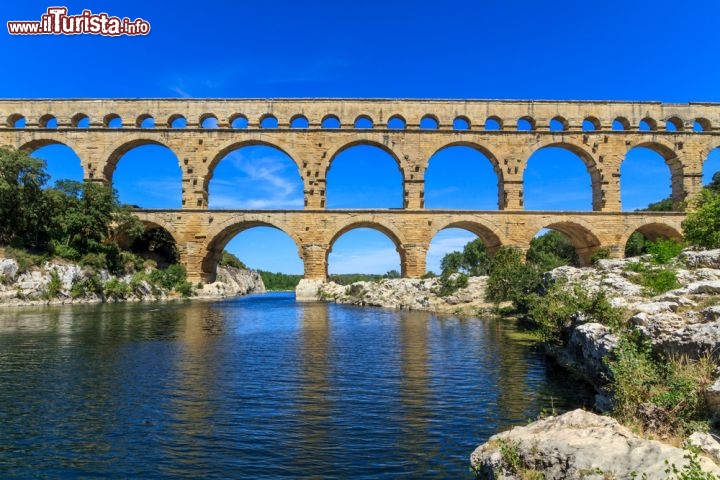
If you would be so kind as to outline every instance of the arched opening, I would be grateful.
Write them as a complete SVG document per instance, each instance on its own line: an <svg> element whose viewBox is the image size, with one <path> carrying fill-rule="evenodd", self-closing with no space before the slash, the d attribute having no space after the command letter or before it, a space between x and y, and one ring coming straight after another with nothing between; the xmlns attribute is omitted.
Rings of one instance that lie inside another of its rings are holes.
<svg viewBox="0 0 720 480"><path fill-rule="evenodd" d="M624 251L625 257L634 257L647 253L647 247L650 242L654 242L661 239L672 240L679 242L683 241L681 233L668 225L657 223L649 223L638 228L629 236L626 242Z"/></svg>
<svg viewBox="0 0 720 480"><path fill-rule="evenodd" d="M566 119L560 116L556 116L550 120L549 127L550 131L566 131L569 125Z"/></svg>
<svg viewBox="0 0 720 480"><path fill-rule="evenodd" d="M615 131L625 131L629 130L630 126L629 121L624 117L618 117L613 121L612 126L612 130Z"/></svg>
<svg viewBox="0 0 720 480"><path fill-rule="evenodd" d="M463 143L451 145L441 149L430 158L425 175L425 207L439 209L455 209L494 210L498 209L499 197L499 168L497 162L490 152L476 145Z"/></svg>
<svg viewBox="0 0 720 480"><path fill-rule="evenodd" d="M179 263L180 258L176 242L172 235L164 228L155 224L146 224L146 229L143 234L133 240L128 247L129 251L139 256L156 267L162 269L166 268L171 265Z"/></svg>
<svg viewBox="0 0 720 480"><path fill-rule="evenodd" d="M563 265L585 266L590 265L592 256L600 247L600 243L596 236L585 227L573 222L559 222L546 226L538 231L530 241L530 247L526 255L528 261L540 266L544 271Z"/></svg>
<svg viewBox="0 0 720 480"><path fill-rule="evenodd" d="M598 119L594 117L588 117L583 120L582 126L582 130L587 132L600 130L600 123Z"/></svg>
<svg viewBox="0 0 720 480"><path fill-rule="evenodd" d="M522 131L531 131L535 130L536 126L535 120L532 117L526 116L519 119L517 123L517 130Z"/></svg>
<svg viewBox="0 0 720 480"><path fill-rule="evenodd" d="M326 175L326 198L327 208L403 208L403 179L398 160L383 147L373 144L354 144L339 151L330 161Z"/></svg>
<svg viewBox="0 0 720 480"><path fill-rule="evenodd" d="M463 116L459 116L454 119L453 124L453 129L456 130L469 130L470 128L470 122L468 118Z"/></svg>
<svg viewBox="0 0 720 480"><path fill-rule="evenodd" d="M286 210L303 208L303 184L297 165L289 155L274 146L262 144L249 144L232 147L221 154L211 167L207 186L209 209L232 209L255 210L278 209Z"/></svg>
<svg viewBox="0 0 720 480"><path fill-rule="evenodd" d="M278 127L278 121L276 117L272 115L266 115L261 118L260 123L260 128L265 129L277 129Z"/></svg>
<svg viewBox="0 0 720 480"><path fill-rule="evenodd" d="M720 147L717 147L710 152L703 165L703 181L702 179L703 186L712 188L720 194Z"/></svg>
<svg viewBox="0 0 720 480"><path fill-rule="evenodd" d="M649 208L655 210L672 210L671 172L664 157L652 149L645 147L635 147L628 152L620 167L620 192L623 211L645 210Z"/></svg>
<svg viewBox="0 0 720 480"><path fill-rule="evenodd" d="M420 129L425 129L434 130L438 129L439 124L438 120L435 116L427 114L420 121Z"/></svg>
<svg viewBox="0 0 720 480"><path fill-rule="evenodd" d="M200 117L200 124L201 128L206 129L214 129L218 128L218 119L215 115L211 114L206 114Z"/></svg>
<svg viewBox="0 0 720 480"><path fill-rule="evenodd" d="M71 118L71 123L72 127L77 128L90 128L90 118L86 115L82 113L78 113Z"/></svg>
<svg viewBox="0 0 720 480"><path fill-rule="evenodd" d="M372 120L369 116L365 115L361 115L356 118L354 125L354 128L359 129L372 129L374 125Z"/></svg>
<svg viewBox="0 0 720 480"><path fill-rule="evenodd" d="M338 129L342 126L338 117L334 115L327 115L322 119L321 124L321 128L326 129Z"/></svg>
<svg viewBox="0 0 720 480"><path fill-rule="evenodd" d="M393 271L403 273L402 263L398 249L399 241L390 234L379 227L372 225L358 225L344 230L335 237L330 244L327 261L329 275L331 280L339 281L339 283L350 283L356 279L352 276L359 274L383 276ZM393 274L389 276L397 276Z"/></svg>
<svg viewBox="0 0 720 480"><path fill-rule="evenodd" d="M539 149L528 159L523 176L523 184L524 188L523 199L524 208L528 210L600 210L602 206L602 199L600 189L600 175L595 165L594 159L586 152L572 145L566 144L556 144Z"/></svg>
<svg viewBox="0 0 720 480"><path fill-rule="evenodd" d="M50 177L47 183L48 186L54 186L58 180L66 180L83 181L84 174L80 158L70 147L64 144L55 143L53 144L46 144L38 148L31 152L32 156L36 158L41 159L46 162L46 170Z"/></svg>
<svg viewBox="0 0 720 480"><path fill-rule="evenodd" d="M57 119L55 116L48 114L42 116L39 120L39 124L41 128L54 129L58 127Z"/></svg>
<svg viewBox="0 0 720 480"><path fill-rule="evenodd" d="M112 113L105 116L103 120L103 123L106 128L122 128L123 125L121 117L116 114Z"/></svg>
<svg viewBox="0 0 720 480"><path fill-rule="evenodd" d="M187 121L185 117L181 115L172 115L168 120L168 124L170 128L177 129L183 129L187 127Z"/></svg>
<svg viewBox="0 0 720 480"><path fill-rule="evenodd" d="M8 117L7 123L10 128L25 128L26 124L26 120L24 116L19 114L13 114Z"/></svg>
<svg viewBox="0 0 720 480"><path fill-rule="evenodd" d="M388 129L405 129L406 127L406 123L405 119L398 115L396 115L391 117L388 121L387 125Z"/></svg>
<svg viewBox="0 0 720 480"><path fill-rule="evenodd" d="M628 153L625 160L632 158L636 155L638 159L634 162L635 166L628 170L629 179L621 176L621 199L623 199L623 210L637 208L644 209L648 207L647 201L658 203L650 206L651 210L665 211L681 209L684 198L684 189L682 181L683 173L683 166L673 149L663 144L650 141L635 145ZM670 172L668 181L653 181L649 177L655 169L656 179L666 178L666 171L661 167L658 158L662 160ZM625 205L624 195L628 195L628 201L631 205ZM628 193L624 193L624 185L630 189ZM666 185L669 185L669 196L667 192ZM620 171L623 172L624 161ZM637 149L639 153L632 153Z"/></svg>
<svg viewBox="0 0 720 480"><path fill-rule="evenodd" d="M710 131L711 129L711 124L709 120L704 118L696 118L693 124L693 131L697 132L701 132Z"/></svg>
<svg viewBox="0 0 720 480"><path fill-rule="evenodd" d="M490 116L492 117L487 118L484 125L484 129L488 131L497 131L502 130L503 125L501 118L494 116Z"/></svg>
<svg viewBox="0 0 720 480"><path fill-rule="evenodd" d="M248 118L243 115L236 115L230 118L230 124L233 129L247 129L248 127Z"/></svg>
<svg viewBox="0 0 720 480"><path fill-rule="evenodd" d="M657 123L654 119L647 117L646 117L639 122L639 126L638 127L640 131L655 131L657 128Z"/></svg>
<svg viewBox="0 0 720 480"><path fill-rule="evenodd" d="M120 202L142 208L167 208L178 209L182 207L182 173L178 159L174 152L165 146L150 140L142 140L124 145L114 152L108 162L105 177L112 181L113 186L118 192Z"/></svg>
<svg viewBox="0 0 720 480"><path fill-rule="evenodd" d="M226 228L212 240L202 264L202 268L206 281L211 282L216 280L218 264L222 262L235 266L235 262L227 262L228 256L222 252L227 252L235 257L247 268L266 272L299 275L303 274L303 264L298 252L298 246L291 236L276 226L262 222L247 222L230 226Z"/></svg>
<svg viewBox="0 0 720 480"><path fill-rule="evenodd" d="M671 132L678 132L683 131L684 127L683 121L677 117L669 117L665 123L665 127L666 131Z"/></svg>
<svg viewBox="0 0 720 480"><path fill-rule="evenodd" d="M291 128L300 129L305 129L309 127L309 122L307 118L305 116L301 115L297 115L291 118L290 125Z"/></svg>
<svg viewBox="0 0 720 480"><path fill-rule="evenodd" d="M450 271L458 271L471 275L487 275L490 259L500 246L501 242L497 235L488 228L482 225L469 222L455 222L445 227L435 234L430 243L426 258L426 272L440 275L446 267Z"/></svg>
<svg viewBox="0 0 720 480"><path fill-rule="evenodd" d="M155 128L155 121L152 116L148 114L144 114L137 118L136 127L143 129L150 129Z"/></svg>

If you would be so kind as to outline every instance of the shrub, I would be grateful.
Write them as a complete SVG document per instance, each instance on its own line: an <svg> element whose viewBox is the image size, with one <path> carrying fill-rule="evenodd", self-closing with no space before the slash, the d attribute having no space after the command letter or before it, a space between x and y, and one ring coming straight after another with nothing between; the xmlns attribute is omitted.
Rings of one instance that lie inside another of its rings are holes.
<svg viewBox="0 0 720 480"><path fill-rule="evenodd" d="M648 243L646 247L648 252L651 256L653 262L657 264L664 264L668 262L679 255L682 250L683 246L681 243L671 239L662 239Z"/></svg>
<svg viewBox="0 0 720 480"><path fill-rule="evenodd" d="M610 258L610 251L607 247L604 247L600 248L594 252L590 259L592 265L596 265L597 264L599 260L606 259Z"/></svg>
<svg viewBox="0 0 720 480"><path fill-rule="evenodd" d="M554 343L561 343L563 330L568 327L574 322L598 322L613 327L619 327L621 319L621 312L612 306L602 290L590 292L578 285L569 286L564 282L556 282L547 290L546 294L542 296L534 294L529 297L529 315L538 326L542 339L547 342Z"/></svg>
<svg viewBox="0 0 720 480"><path fill-rule="evenodd" d="M21 249L15 248L6 248L5 253L8 257L14 259L18 264L18 273L25 273L32 267L40 265L45 261L46 257L42 255L37 255Z"/></svg>
<svg viewBox="0 0 720 480"><path fill-rule="evenodd" d="M703 189L700 194L691 204L691 209L688 213L686 218L683 222L683 230L685 239L691 244L710 249L720 248L720 193L714 191L710 189Z"/></svg>
<svg viewBox="0 0 720 480"><path fill-rule="evenodd" d="M59 275L55 269L50 272L50 279L47 286L46 291L46 297L50 299L53 298L57 298L61 292L62 286L62 282Z"/></svg>
<svg viewBox="0 0 720 480"><path fill-rule="evenodd" d="M52 240L51 243L51 248L53 253L57 256L65 259L72 260L76 260L80 258L80 255L76 249L72 247L59 242Z"/></svg>
<svg viewBox="0 0 720 480"><path fill-rule="evenodd" d="M445 297L454 293L463 288L467 287L468 283L468 276L462 273L452 273L444 272L438 280L438 287L436 291L436 294L441 297Z"/></svg>
<svg viewBox="0 0 720 480"><path fill-rule="evenodd" d="M71 285L70 295L72 299L80 298L85 296L87 292L86 289L86 285L84 281L78 281L76 278Z"/></svg>
<svg viewBox="0 0 720 480"><path fill-rule="evenodd" d="M649 270L641 274L640 280L640 284L644 286L649 295L655 296L680 287L681 286L677 278L677 275L675 271L671 269L660 269L656 270Z"/></svg>
<svg viewBox="0 0 720 480"><path fill-rule="evenodd" d="M612 359L605 359L613 376L614 413L621 421L633 423L640 420L644 427L662 434L684 435L698 428L698 424L704 421L707 415L703 392L712 381L714 372L713 363L709 356L694 360L684 357L674 357L654 356L649 342L629 335L622 335Z"/></svg>
<svg viewBox="0 0 720 480"><path fill-rule="evenodd" d="M131 290L129 285L116 278L112 278L106 282L104 286L104 292L107 297L111 297L119 299L124 299L129 294Z"/></svg>
<svg viewBox="0 0 720 480"><path fill-rule="evenodd" d="M185 269L182 265L174 264L165 269L152 271L149 277L150 281L158 286L167 290L174 290L184 296L191 296L193 287L191 283L187 282Z"/></svg>
<svg viewBox="0 0 720 480"><path fill-rule="evenodd" d="M107 266L107 260L105 254L101 253L87 253L80 258L80 265L86 266L97 269L105 269Z"/></svg>
<svg viewBox="0 0 720 480"><path fill-rule="evenodd" d="M527 313L529 306L528 299L531 294L536 292L540 289L542 281L542 273L537 266L524 263L522 259L522 250L510 247L501 247L492 259L490 267L490 272L486 289L486 297L489 301L497 304L506 301L512 301L517 311L523 313Z"/></svg>

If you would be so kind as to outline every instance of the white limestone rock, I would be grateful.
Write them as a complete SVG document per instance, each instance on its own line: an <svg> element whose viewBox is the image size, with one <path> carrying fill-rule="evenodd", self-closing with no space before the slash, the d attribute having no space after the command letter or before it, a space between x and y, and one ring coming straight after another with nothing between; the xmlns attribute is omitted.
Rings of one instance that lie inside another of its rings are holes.
<svg viewBox="0 0 720 480"><path fill-rule="evenodd" d="M533 469L543 474L546 480L632 478L633 472L640 478L643 474L652 479L665 478L666 461L680 469L689 462L685 450L655 441L640 438L611 418L580 410L576 410L556 417L551 417L495 435L471 454L471 464L480 479L518 479L525 478L511 467L500 452L503 444L517 452L523 468ZM720 476L720 468L709 459L701 456L699 460L704 471Z"/></svg>

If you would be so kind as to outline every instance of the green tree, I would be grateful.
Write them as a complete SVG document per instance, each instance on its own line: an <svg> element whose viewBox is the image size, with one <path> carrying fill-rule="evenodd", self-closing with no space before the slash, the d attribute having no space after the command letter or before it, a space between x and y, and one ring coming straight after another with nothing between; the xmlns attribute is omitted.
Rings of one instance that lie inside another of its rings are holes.
<svg viewBox="0 0 720 480"><path fill-rule="evenodd" d="M540 289L542 282L542 272L536 265L523 262L523 254L522 250L510 247L501 247L491 260L489 276L486 288L486 297L490 302L498 303L511 300L518 311L524 313L528 311L529 305L529 296Z"/></svg>
<svg viewBox="0 0 720 480"><path fill-rule="evenodd" d="M45 170L45 165L43 161L30 157L27 152L10 147L0 147L0 218L6 219L0 223L0 244L12 244L23 247L36 248L42 246L47 240L47 218L43 193L43 188L49 177Z"/></svg>
<svg viewBox="0 0 720 480"><path fill-rule="evenodd" d="M691 207L683 224L683 230L686 241L691 244L711 249L716 248L720 248L720 192L714 190L710 188L704 188L696 199L691 203ZM718 184L720 184L720 177L717 173L712 181L718 180Z"/></svg>
<svg viewBox="0 0 720 480"><path fill-rule="evenodd" d="M452 273L459 272L472 276L487 275L489 271L490 261L489 255L481 239L478 238L466 244L461 252L456 251L446 254L441 261L441 267L443 275L448 275Z"/></svg>
<svg viewBox="0 0 720 480"><path fill-rule="evenodd" d="M527 260L536 265L542 270L546 271L564 265L577 265L578 259L575 249L566 236L559 232L551 230L543 234L532 239L530 243L530 247L527 254Z"/></svg>

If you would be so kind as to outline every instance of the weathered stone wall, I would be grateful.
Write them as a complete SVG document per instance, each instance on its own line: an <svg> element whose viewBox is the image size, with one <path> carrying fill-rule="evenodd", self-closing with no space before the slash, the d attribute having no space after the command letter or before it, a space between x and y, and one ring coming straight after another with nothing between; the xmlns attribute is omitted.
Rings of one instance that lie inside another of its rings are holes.
<svg viewBox="0 0 720 480"><path fill-rule="evenodd" d="M712 148L720 146L720 104L664 104L656 102L568 102L542 101L279 99L273 100L127 99L123 100L0 100L0 142L29 150L56 143L68 145L80 157L86 180L111 182L117 162L129 149L146 144L164 145L176 153L182 173L182 211L144 213L146 219L169 230L179 242L184 262L193 278L213 279L217 255L235 233L255 225L275 225L290 235L297 244L308 278L325 278L328 254L335 239L349 229L365 226L383 231L395 242L400 253L404 276L416 277L425 272L425 257L432 235L444 227L463 227L480 235L491 250L505 244L527 248L530 238L541 228L551 226L568 234L585 261L597 248L607 247L618 257L629 234L640 227L648 235L676 236L680 230L681 214L620 214L620 167L628 151L641 145L659 153L670 167L672 194L676 207L701 188L703 164ZM296 163L304 185L305 210L298 212L232 212L208 211L208 187L215 167L226 154L244 145L273 145L288 154ZM374 145L391 154L403 175L404 209L388 211L325 211L326 175L334 158L344 149L360 144ZM490 159L498 178L498 212L450 212L424 209L424 177L430 159L436 152L454 144L475 148ZM584 162L591 177L594 212L523 212L523 175L528 159L538 150L552 145L574 151ZM336 117L340 128L322 128L324 118ZM354 128L359 117L371 122L373 128ZM216 118L219 128L201 128L207 118ZM170 128L174 120L181 117L187 121L186 128ZM419 128L424 118L433 120L438 128ZM140 128L143 121L152 117L156 128ZM307 120L307 128L292 128L300 117ZM233 128L239 118L248 121L245 128ZM393 128L392 118L400 119L404 128ZM517 130L522 120L531 130ZM623 130L613 130L613 121L622 125ZM551 120L563 130L550 130ZM121 128L109 126L121 118ZM88 128L80 127L87 116ZM650 131L640 130L641 121ZM494 122L498 129L485 128Z"/></svg>

